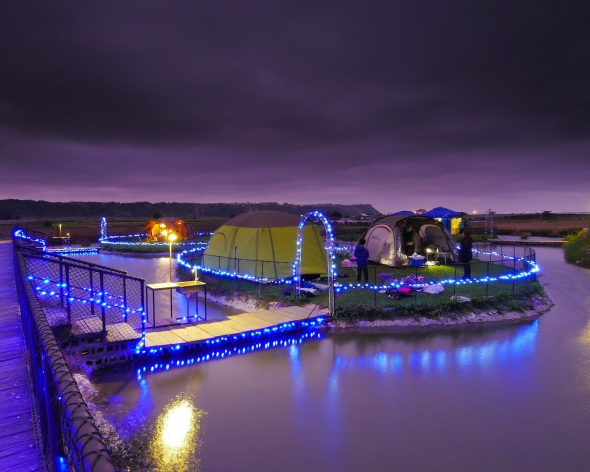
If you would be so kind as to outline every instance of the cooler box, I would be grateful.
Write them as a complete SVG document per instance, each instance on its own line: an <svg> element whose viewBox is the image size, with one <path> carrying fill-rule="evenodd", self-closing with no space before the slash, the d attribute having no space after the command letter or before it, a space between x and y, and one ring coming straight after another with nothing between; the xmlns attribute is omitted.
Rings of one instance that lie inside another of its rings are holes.
<svg viewBox="0 0 590 472"><path fill-rule="evenodd" d="M421 255L415 254L414 254L408 258L410 262L410 265L415 266L420 266L424 265L425 261L425 257Z"/></svg>

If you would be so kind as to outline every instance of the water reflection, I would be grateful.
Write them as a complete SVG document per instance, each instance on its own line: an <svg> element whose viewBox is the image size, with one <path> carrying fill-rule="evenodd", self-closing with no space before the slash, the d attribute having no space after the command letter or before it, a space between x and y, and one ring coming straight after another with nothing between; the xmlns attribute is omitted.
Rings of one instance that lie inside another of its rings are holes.
<svg viewBox="0 0 590 472"><path fill-rule="evenodd" d="M199 436L201 419L203 415L202 411L197 409L191 400L187 398L179 397L166 406L163 413L157 418L154 436L151 442L151 453L158 472L186 472L199 470L199 456L198 452L201 440Z"/></svg>
<svg viewBox="0 0 590 472"><path fill-rule="evenodd" d="M515 360L523 357L533 355L539 328L539 321L535 320L529 325L520 327L512 337L507 337L502 340L494 339L490 341L468 344L449 349L424 350L420 351L413 350L405 355L399 352L389 352L385 350L369 354L351 355L344 353L335 353L334 362L335 370L341 370L355 369L362 370L369 369L383 375L400 374L406 368L413 372L429 372L434 371L440 374L445 373L449 368L454 367L460 370L468 370L474 368L487 369L494 363ZM337 349L339 344L336 339L333 346ZM335 383L335 379L330 379L330 385Z"/></svg>

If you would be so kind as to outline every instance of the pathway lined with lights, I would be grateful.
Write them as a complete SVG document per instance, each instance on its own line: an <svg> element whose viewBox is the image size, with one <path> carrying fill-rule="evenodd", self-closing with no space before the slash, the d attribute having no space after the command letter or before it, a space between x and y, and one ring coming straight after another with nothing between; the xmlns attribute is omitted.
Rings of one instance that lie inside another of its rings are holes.
<svg viewBox="0 0 590 472"><path fill-rule="evenodd" d="M0 243L0 460L3 470L18 472L44 470L41 452L38 448L38 430L37 420L32 412L34 399L28 369L25 344L21 326L20 311L17 299L12 259L12 245L8 243Z"/></svg>
<svg viewBox="0 0 590 472"><path fill-rule="evenodd" d="M189 346L194 347L211 347L240 342L249 342L279 334L318 326L326 319L328 312L324 309L314 308L315 304L302 307L292 306L269 310L233 315L223 320L178 327L171 327L146 331L146 337L145 352L154 355L161 354L164 350L177 351Z"/></svg>

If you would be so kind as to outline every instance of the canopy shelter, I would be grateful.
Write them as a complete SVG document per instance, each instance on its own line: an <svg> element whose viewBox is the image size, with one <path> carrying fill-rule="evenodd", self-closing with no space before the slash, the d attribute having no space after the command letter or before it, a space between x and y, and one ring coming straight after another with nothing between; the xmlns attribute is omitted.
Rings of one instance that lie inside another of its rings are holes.
<svg viewBox="0 0 590 472"><path fill-rule="evenodd" d="M432 218L421 215L403 216L400 216L386 216L375 221L366 234L366 246L369 251L369 260L375 262L392 266L400 265L407 261L409 257L415 253L428 257L431 253L446 254L452 262L457 259L454 239L441 223Z"/></svg>
<svg viewBox="0 0 590 472"><path fill-rule="evenodd" d="M400 211L393 213L392 213L388 216L407 216L416 214L412 211L404 210L405 211Z"/></svg>
<svg viewBox="0 0 590 472"><path fill-rule="evenodd" d="M147 225L145 226L144 231L147 231L147 240L151 242L160 241L168 241L169 235L173 233L176 237L175 241L186 241L192 236L193 232L191 225L185 222L184 220L176 218L162 218L157 220L150 219Z"/></svg>
<svg viewBox="0 0 590 472"><path fill-rule="evenodd" d="M257 211L242 214L228 221L213 234L203 257L203 266L216 270L232 272L244 275L274 279L291 278L297 247L297 231L300 220L298 216L276 211ZM313 224L306 224L303 231L301 275L306 275L327 273L327 257L324 240L318 226Z"/></svg>
<svg viewBox="0 0 590 472"><path fill-rule="evenodd" d="M442 223L449 232L454 235L460 233L461 229L462 217L463 217L462 213L454 211L444 207L436 207L431 210L427 212L422 214L422 216L427 216L433 218Z"/></svg>

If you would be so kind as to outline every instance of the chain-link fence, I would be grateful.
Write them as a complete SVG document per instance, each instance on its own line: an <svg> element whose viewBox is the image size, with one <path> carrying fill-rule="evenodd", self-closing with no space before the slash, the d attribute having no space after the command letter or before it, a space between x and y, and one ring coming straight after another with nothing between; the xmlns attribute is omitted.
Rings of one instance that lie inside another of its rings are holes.
<svg viewBox="0 0 590 472"><path fill-rule="evenodd" d="M130 276L122 271L32 249L22 247L21 252L23 258L27 277L34 289L47 316L49 324L53 327L68 326L75 337L89 334L106 333L113 341L120 340L123 331L135 330L139 339L144 331L144 280Z"/></svg>
<svg viewBox="0 0 590 472"><path fill-rule="evenodd" d="M29 273L30 266L27 261L31 259L31 253L14 238L14 260L15 278L20 305L24 332L27 346L36 407L40 424L43 451L48 471L71 470L89 472L115 472L116 468L112 462L81 393L61 351L38 298ZM45 273L49 275L49 270L45 268Z"/></svg>
<svg viewBox="0 0 590 472"><path fill-rule="evenodd" d="M433 304L454 300L463 301L523 292L535 279L535 251L528 247L501 246L481 244L474 248L474 258L468 265L459 263L445 264L443 260L429 261L431 265L390 267L381 265L371 265L366 268L367 278L363 271L356 268L339 268L336 298L336 307L357 306L391 307L414 304Z"/></svg>
<svg viewBox="0 0 590 472"><path fill-rule="evenodd" d="M362 306L386 307L415 304L433 304L454 300L462 301L517 293L528 287L535 278L535 272L527 273L535 267L535 251L531 248L492 244L476 244L473 252L474 258L468 266L448 260L442 254L428 254L422 266L403 265L396 267L375 264L367 267L367 278L363 272L361 281L357 282L359 272L357 268L337 267L335 307ZM199 273L199 277L214 287L218 287L226 293L244 293L262 300L271 300L286 292L294 294L294 285L288 281L292 278L292 263L241 259L206 255L196 252L183 255L182 260L190 266L197 266L207 269ZM308 300L322 306L327 305L328 297L320 297L327 288L327 280L320 278L308 280L302 285L309 289L303 292L303 296L310 296L315 290L315 295ZM181 267L182 277L188 280L192 275L186 268ZM342 254L337 260L339 267L346 254ZM465 269L470 269L470 277L466 278Z"/></svg>
<svg viewBox="0 0 590 472"><path fill-rule="evenodd" d="M287 283L293 276L293 262L283 262L243 259L210 255L206 255L201 252L190 252L183 255L182 259L186 264L203 268L199 273L199 279L208 283L210 287L216 287L227 293L245 293L261 300L280 296L286 289L293 290L294 284ZM181 277L186 280L194 276L186 267L180 266ZM234 278L233 274L238 274Z"/></svg>

